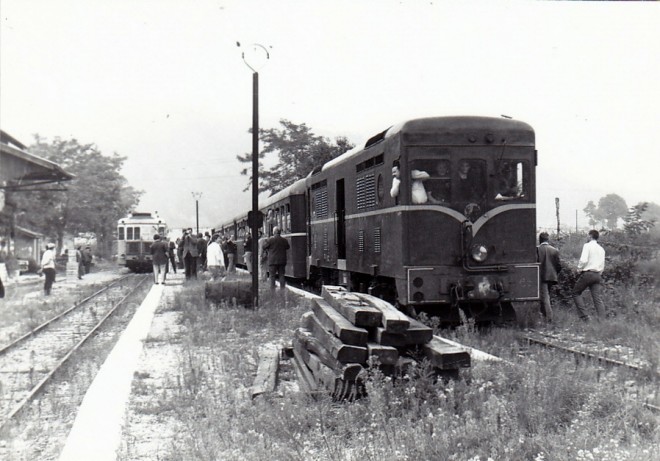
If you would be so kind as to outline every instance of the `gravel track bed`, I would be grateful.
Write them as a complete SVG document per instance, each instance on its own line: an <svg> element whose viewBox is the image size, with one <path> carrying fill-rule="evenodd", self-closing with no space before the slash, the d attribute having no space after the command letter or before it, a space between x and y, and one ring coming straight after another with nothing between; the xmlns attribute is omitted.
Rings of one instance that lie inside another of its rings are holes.
<svg viewBox="0 0 660 461"><path fill-rule="evenodd" d="M0 459L9 461L36 460L54 460L58 458L76 416L76 412L90 384L125 327L139 306L150 285L146 283L112 315L97 334L93 335L75 354L71 361L55 374L54 378L25 409L17 418L4 428L0 436ZM99 289L98 285L92 286L92 279L98 283L104 283L121 275L115 271L94 277L89 277L89 286L72 285L68 291L62 284L49 302L52 308L47 318L53 317L53 312L60 312L65 309L58 303L67 304L74 300L81 299L80 292L85 291L87 295ZM123 295L109 293L104 300L91 305L99 320L104 311L129 291L128 286L133 284L124 283ZM41 365L44 354L34 353L35 369L45 369L47 365ZM79 334L70 332L60 337L65 343L72 344L74 340L71 336ZM45 344L53 349L58 339L52 336ZM90 308L85 308L89 315ZM78 325L82 332L83 327Z"/></svg>

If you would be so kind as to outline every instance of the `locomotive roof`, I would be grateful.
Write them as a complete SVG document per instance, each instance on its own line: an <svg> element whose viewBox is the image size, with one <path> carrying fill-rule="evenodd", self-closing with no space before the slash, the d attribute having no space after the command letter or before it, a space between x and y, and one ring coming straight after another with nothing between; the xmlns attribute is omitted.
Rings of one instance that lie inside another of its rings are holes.
<svg viewBox="0 0 660 461"><path fill-rule="evenodd" d="M341 155L325 163L322 168L321 171L339 164L351 158L367 148L381 140L389 138L400 133L416 133L428 131L436 129L440 126L445 130L454 131L461 131L487 128L495 130L501 129L525 131L533 132L532 126L524 122L507 118L478 116L443 116L441 117L430 117L407 120L394 125L382 132L372 137L366 142L357 146Z"/></svg>

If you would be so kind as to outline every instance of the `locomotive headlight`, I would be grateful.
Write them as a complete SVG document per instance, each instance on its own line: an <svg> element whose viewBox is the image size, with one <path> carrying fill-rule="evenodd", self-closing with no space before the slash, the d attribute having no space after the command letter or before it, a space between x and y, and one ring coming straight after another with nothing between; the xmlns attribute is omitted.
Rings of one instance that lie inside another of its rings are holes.
<svg viewBox="0 0 660 461"><path fill-rule="evenodd" d="M488 253L487 249L484 245L480 245L478 244L471 247L471 257L477 262L483 262L487 259Z"/></svg>

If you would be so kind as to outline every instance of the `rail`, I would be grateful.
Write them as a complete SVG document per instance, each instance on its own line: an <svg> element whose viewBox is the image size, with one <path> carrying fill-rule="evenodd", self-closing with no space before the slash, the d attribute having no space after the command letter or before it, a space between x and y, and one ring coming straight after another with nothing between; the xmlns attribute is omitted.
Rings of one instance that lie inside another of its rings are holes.
<svg viewBox="0 0 660 461"><path fill-rule="evenodd" d="M143 275L135 286L109 309L92 328L55 363L50 371L34 386L29 391L26 396L19 401L0 423L0 431L27 406L28 403L32 401L61 368L73 355L77 351L91 338L122 304L141 287L146 280L151 278L147 275ZM29 337L33 337L35 333L42 330L67 314L71 312L85 303L98 296L114 285L118 282L124 280L126 276L112 282L102 289L91 295L64 312L41 325L4 348L1 352L5 353Z"/></svg>

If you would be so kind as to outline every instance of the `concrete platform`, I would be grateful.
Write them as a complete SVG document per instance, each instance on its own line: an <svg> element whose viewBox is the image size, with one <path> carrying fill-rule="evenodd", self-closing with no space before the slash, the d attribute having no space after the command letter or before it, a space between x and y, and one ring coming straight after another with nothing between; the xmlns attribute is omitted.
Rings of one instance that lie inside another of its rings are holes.
<svg viewBox="0 0 660 461"><path fill-rule="evenodd" d="M181 289L183 274L169 274L165 285L153 285L148 294L102 366L84 398L59 459L61 461L114 461L121 442L121 432L126 406L129 400L132 380L143 346L143 342L149 334L153 318L165 291Z"/></svg>

